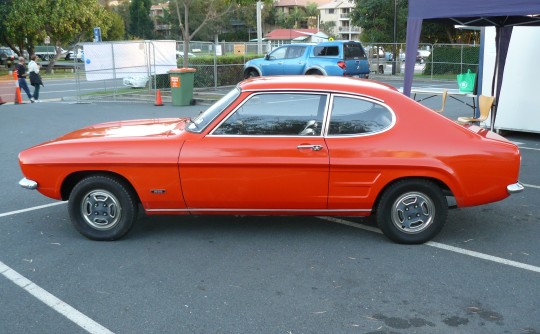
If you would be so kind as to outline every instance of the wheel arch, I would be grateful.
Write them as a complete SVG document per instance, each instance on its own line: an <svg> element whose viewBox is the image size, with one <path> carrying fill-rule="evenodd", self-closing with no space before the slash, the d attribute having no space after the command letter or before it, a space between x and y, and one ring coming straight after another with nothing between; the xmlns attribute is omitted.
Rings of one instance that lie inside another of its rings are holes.
<svg viewBox="0 0 540 334"><path fill-rule="evenodd" d="M322 68L317 66L313 67L311 67L306 69L304 73L304 75L309 75L313 72L317 71L322 73L322 75L326 76L328 75L326 71Z"/></svg>
<svg viewBox="0 0 540 334"><path fill-rule="evenodd" d="M404 177L395 179L387 183L380 191L377 196L372 208L372 212L375 213L381 199L381 198L388 188L395 184L399 182L408 180L411 181L430 181L436 185L442 192L445 197L454 197L454 194L449 186L445 183L437 178L424 176L413 176L409 177ZM449 202L449 206L453 207L454 205L451 206Z"/></svg>
<svg viewBox="0 0 540 334"><path fill-rule="evenodd" d="M120 174L114 172L108 171L79 171L71 174L66 177L62 183L61 190L61 196L63 201L68 200L72 191L76 184L85 178L92 176L103 176L112 178L119 182L127 188L132 194L138 203L142 203L137 192L129 180Z"/></svg>
<svg viewBox="0 0 540 334"><path fill-rule="evenodd" d="M257 72L259 76L263 76L261 71L258 67L254 66L250 66L245 68L243 74L244 74L244 78L249 72L249 71L253 70Z"/></svg>

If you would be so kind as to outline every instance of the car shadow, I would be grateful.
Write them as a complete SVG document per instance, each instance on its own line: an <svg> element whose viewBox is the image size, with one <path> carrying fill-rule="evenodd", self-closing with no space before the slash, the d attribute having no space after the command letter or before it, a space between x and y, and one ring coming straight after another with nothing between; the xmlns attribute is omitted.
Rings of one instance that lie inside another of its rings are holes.
<svg viewBox="0 0 540 334"><path fill-rule="evenodd" d="M180 216L176 215L166 216L148 216L141 214L133 229L125 238L136 240L152 238L187 237L209 237L266 237L270 235L275 237L286 238L334 237L339 238L347 237L380 239L385 237L359 229L311 216L230 216L210 215ZM371 218L346 217L347 221L368 226L377 226Z"/></svg>

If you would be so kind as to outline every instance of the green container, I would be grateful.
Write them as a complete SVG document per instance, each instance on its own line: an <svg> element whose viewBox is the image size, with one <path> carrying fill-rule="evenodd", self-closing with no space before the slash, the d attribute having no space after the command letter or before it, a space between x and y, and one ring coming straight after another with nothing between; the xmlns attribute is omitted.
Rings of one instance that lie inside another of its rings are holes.
<svg viewBox="0 0 540 334"><path fill-rule="evenodd" d="M172 99L172 106L185 106L192 105L193 98L194 76L196 69L192 68L179 68L177 69L173 69L169 71L170 83Z"/></svg>

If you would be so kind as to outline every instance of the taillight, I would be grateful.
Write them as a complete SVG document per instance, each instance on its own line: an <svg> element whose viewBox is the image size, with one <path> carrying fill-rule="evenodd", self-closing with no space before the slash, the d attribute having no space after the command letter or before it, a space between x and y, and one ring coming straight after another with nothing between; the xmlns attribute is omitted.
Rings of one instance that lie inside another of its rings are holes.
<svg viewBox="0 0 540 334"><path fill-rule="evenodd" d="M346 68L346 63L343 61L338 61L337 65L342 69L345 70Z"/></svg>

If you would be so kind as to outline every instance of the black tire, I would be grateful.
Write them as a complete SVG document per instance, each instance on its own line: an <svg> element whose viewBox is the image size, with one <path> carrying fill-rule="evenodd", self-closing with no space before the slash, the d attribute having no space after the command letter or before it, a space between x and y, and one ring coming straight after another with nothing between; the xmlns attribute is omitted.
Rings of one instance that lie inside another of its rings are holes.
<svg viewBox="0 0 540 334"><path fill-rule="evenodd" d="M254 77L258 77L259 75L259 74L256 70L252 69L250 69L246 71L244 75L244 79L246 79Z"/></svg>
<svg viewBox="0 0 540 334"><path fill-rule="evenodd" d="M376 220L383 233L390 239L398 243L409 244L417 244L427 242L438 234L441 230L446 222L448 211L448 206L446 198L439 187L434 183L428 180L418 179L411 179L399 181L393 184L384 191L376 208Z"/></svg>
<svg viewBox="0 0 540 334"><path fill-rule="evenodd" d="M313 70L308 72L307 71L306 75L323 75L323 73L321 71L317 70Z"/></svg>
<svg viewBox="0 0 540 334"><path fill-rule="evenodd" d="M116 240L121 238L129 232L137 219L138 205L134 195L130 189L120 181L112 177L100 175L88 177L77 183L70 195L69 199L68 208L72 224L81 234L90 239L95 240Z"/></svg>

